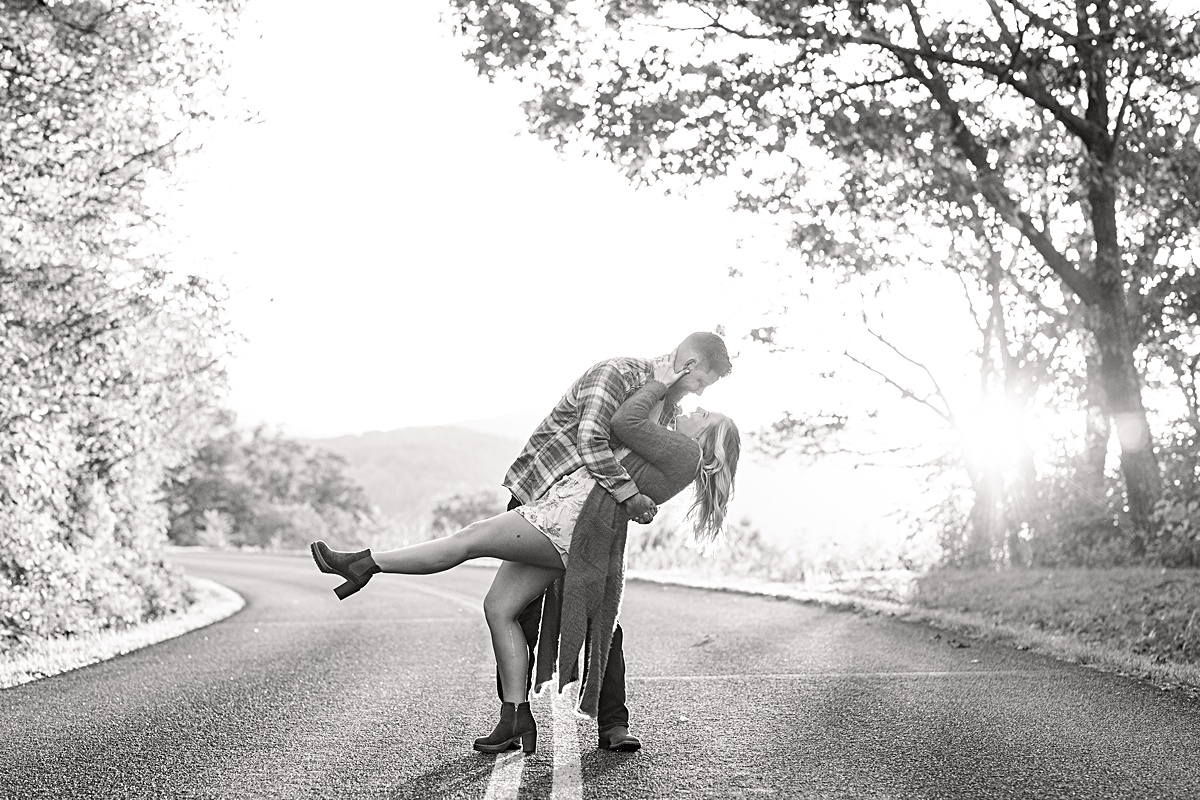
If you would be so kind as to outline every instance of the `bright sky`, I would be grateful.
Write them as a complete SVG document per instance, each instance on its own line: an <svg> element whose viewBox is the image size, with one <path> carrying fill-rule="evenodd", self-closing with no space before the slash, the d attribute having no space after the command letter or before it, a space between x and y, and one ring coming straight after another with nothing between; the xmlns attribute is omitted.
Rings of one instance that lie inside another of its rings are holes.
<svg viewBox="0 0 1200 800"><path fill-rule="evenodd" d="M341 5L338 14L311 0L252 0L234 56L231 85L261 115L261 123L223 127L184 169L175 229L188 238L183 265L221 277L232 290L232 323L247 339L231 369L231 405L245 424L268 422L298 436L322 436L482 418L520 412L535 418L551 406L574 377L601 357L665 353L688 332L726 325L737 378L714 386L703 403L734 415L746 430L775 418L797 393L817 391L778 358L768 357L740 339L779 292L765 279L728 280L728 267L753 268L755 256L736 251L739 229L724 197L677 199L652 190L634 191L608 162L563 159L527 132L516 87L491 85L474 75L440 16L446 0ZM825 305L794 311L790 320L811 372L824 349L840 353L838 313ZM918 319L918 332L928 340L952 338L938 325L935 338ZM1200 6L1200 0L1171 0L1172 11Z"/></svg>
<svg viewBox="0 0 1200 800"><path fill-rule="evenodd" d="M186 169L177 226L189 236L191 255L232 289L232 322L248 339L231 369L231 404L244 423L268 422L298 436L320 436L548 410L575 376L601 357L665 353L689 332L725 324L740 336L739 321L757 312L724 276L737 260L735 231L725 201L667 199L655 191L634 191L607 162L566 161L527 132L513 87L492 86L475 75L438 19L443 1L361 5L359 14L295 0L253 0L230 78L262 116L261 123L223 128ZM750 409L749 365L739 361L740 405ZM728 405L735 395L716 389L709 396ZM783 405L752 413L765 419Z"/></svg>
<svg viewBox="0 0 1200 800"><path fill-rule="evenodd" d="M230 319L247 340L231 367L230 405L245 425L267 422L295 436L316 437L520 414L534 424L581 371L605 356L663 354L689 332L726 325L735 374L706 393L703 405L731 414L747 432L801 406L835 409L849 396L812 399L825 390L808 376L847 365L832 360L855 334L830 303L791 311L796 360L769 356L740 338L780 294L768 277L730 281L728 269L751 266L757 257L735 249L742 229L723 198L666 198L654 190L636 191L605 161L564 160L527 132L515 87L488 85L460 58L458 45L438 19L445 0L329 6L306 0L252 0L229 78L262 121L222 128L183 170L174 229L188 240L179 266L221 277L231 290ZM831 536L878 522L878 507L907 489L870 471L806 473L766 467L738 482L744 503L777 501L765 527L788 536L814 527ZM929 313L945 304L927 287L911 287L909 330L933 363L959 365L970 330L952 331ZM1173 0L1172 10L1192 9L1200 0ZM859 392L880 391L877 382L864 381Z"/></svg>
<svg viewBox="0 0 1200 800"><path fill-rule="evenodd" d="M253 0L229 78L262 122L222 128L182 171L175 230L188 238L180 264L222 278L229 287L231 323L248 339L230 367L230 405L243 424L267 423L295 436L316 437L516 415L531 429L580 372L602 357L666 353L689 332L725 324L737 376L716 385L703 398L704 407L726 411L746 432L773 420L813 386L790 366L741 340L778 292L770 278L729 281L728 268L762 256L737 252L739 229L723 198L686 200L635 190L606 162L566 160L527 132L515 90L478 79L439 20L443 0L338 7L295 0ZM752 517L768 536L798 542L813 530L836 537L879 523L870 501L883 493L827 472L803 479L795 465L755 464L745 460L733 514ZM830 337L830 322L811 312L793 323L811 361ZM852 514L833 497L857 494Z"/></svg>

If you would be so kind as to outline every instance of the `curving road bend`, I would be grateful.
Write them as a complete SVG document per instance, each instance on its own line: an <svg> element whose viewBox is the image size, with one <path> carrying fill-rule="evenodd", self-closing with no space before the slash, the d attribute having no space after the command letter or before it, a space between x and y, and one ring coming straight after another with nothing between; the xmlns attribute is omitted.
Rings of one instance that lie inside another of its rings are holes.
<svg viewBox="0 0 1200 800"><path fill-rule="evenodd" d="M637 755L597 751L594 722L573 717L568 705L543 696L533 703L541 731L536 755L483 756L469 749L472 738L490 731L497 713L491 652L480 606L493 570L473 566L430 577L377 576L366 590L342 603L331 592L337 579L318 573L307 557L232 553L180 553L176 560L192 574L224 583L246 597L247 608L223 622L91 667L0 692L0 796L7 798L592 798L1194 798L1200 796L1200 703L1124 679L987 644L957 641L922 626L756 597L631 582L623 608L634 728L646 745Z"/></svg>

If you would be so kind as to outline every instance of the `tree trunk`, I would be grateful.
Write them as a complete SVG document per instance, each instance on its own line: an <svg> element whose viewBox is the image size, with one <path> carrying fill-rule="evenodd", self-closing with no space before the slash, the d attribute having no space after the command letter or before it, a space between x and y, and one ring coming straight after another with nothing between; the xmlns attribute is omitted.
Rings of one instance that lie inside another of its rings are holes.
<svg viewBox="0 0 1200 800"><path fill-rule="evenodd" d="M1121 469L1125 484L1128 513L1139 529L1145 531L1155 504L1161 495L1161 477L1141 396L1141 381L1133 360L1133 345L1130 339L1127 320L1121 319L1119 314L1100 314L1101 319L1093 329L1099 350L1099 367L1110 418L1118 438L1121 455ZM1135 555L1141 545L1140 541L1135 543Z"/></svg>
<svg viewBox="0 0 1200 800"><path fill-rule="evenodd" d="M1036 520L1031 518L1030 511L1035 505L1034 501L1037 491L1037 476L1032 447L1022 442L1021 452L1008 493L1005 524L1006 532L1005 550L1009 565L1013 567L1029 567L1032 562L1032 553L1028 540L1022 537L1022 532L1036 525Z"/></svg>
<svg viewBox="0 0 1200 800"><path fill-rule="evenodd" d="M992 566L995 559L995 545L1002 536L1000 515L997 508L1000 498L998 477L992 471L982 467L967 467L973 491L973 503L969 514L966 534L961 557L961 566L975 568Z"/></svg>
<svg viewBox="0 0 1200 800"><path fill-rule="evenodd" d="M1089 510L1100 514L1106 506L1105 468L1112 428L1109 419L1109 406L1104 388L1099 353L1091 350L1086 356L1086 382L1083 393L1085 409L1084 446L1083 455L1073 481Z"/></svg>
<svg viewBox="0 0 1200 800"><path fill-rule="evenodd" d="M1077 43L1087 94L1085 116L1094 132L1084 138L1089 156L1083 163L1094 242L1094 279L1099 291L1092 316L1102 379L1110 416L1119 440L1127 510L1137 529L1131 543L1134 556L1144 553L1145 536L1154 506L1162 493L1160 472L1141 396L1141 378L1133 357L1137 341L1126 296L1126 273L1117 221L1116 167L1120 159L1120 144L1112 126L1109 77L1115 62L1110 40L1083 38ZM1107 3L1090 5L1097 31L1112 29L1115 9ZM1085 4L1080 3L1080 30L1091 29L1084 17Z"/></svg>
<svg viewBox="0 0 1200 800"><path fill-rule="evenodd" d="M995 540L1009 566L1022 567L1029 565L1031 558L1029 543L1020 536L1035 521L1029 518L1037 488L1037 477L1032 448L1023 436L1019 446L1019 456L1011 466L1006 480L1002 477L1002 507L998 510L1000 517L997 528L1003 539ZM988 280L992 319L989 327L995 338L999 354L1006 403L1020 406L1022 414L1027 413L1033 396L1033 388L1036 378L1032 378L1022 369L1026 362L1019 354L1022 348L1018 348L1016 354L1009 338L1005 319L1001 288L1004 272L998 252L989 245L989 259Z"/></svg>
<svg viewBox="0 0 1200 800"><path fill-rule="evenodd" d="M1127 512L1139 530L1132 543L1135 555L1140 555L1145 545L1141 533L1147 530L1151 513L1162 492L1160 473L1141 395L1141 379L1134 360L1136 342L1125 297L1124 278L1116 220L1115 193L1107 176L1103 172L1094 178L1089 196L1095 242L1096 281L1101 291L1100 301L1089 316L1097 346L1098 364L1109 416L1114 424L1121 448L1121 468L1125 483Z"/></svg>

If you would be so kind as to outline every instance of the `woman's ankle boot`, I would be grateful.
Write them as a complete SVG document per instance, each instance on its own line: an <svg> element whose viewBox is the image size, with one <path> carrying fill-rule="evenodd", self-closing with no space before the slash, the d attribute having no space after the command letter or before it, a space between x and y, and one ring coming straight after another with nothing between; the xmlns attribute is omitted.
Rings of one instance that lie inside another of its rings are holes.
<svg viewBox="0 0 1200 800"><path fill-rule="evenodd" d="M336 595L343 600L365 586L373 574L381 571L372 556L369 548L358 552L345 552L332 550L322 540L310 544L310 550L317 565L322 572L339 575L347 581L334 589Z"/></svg>
<svg viewBox="0 0 1200 800"><path fill-rule="evenodd" d="M537 729L527 701L519 704L503 702L501 710L500 720L494 730L489 736L476 739L474 743L474 750L486 753L499 753L509 749L520 739L524 753L533 753L536 749Z"/></svg>

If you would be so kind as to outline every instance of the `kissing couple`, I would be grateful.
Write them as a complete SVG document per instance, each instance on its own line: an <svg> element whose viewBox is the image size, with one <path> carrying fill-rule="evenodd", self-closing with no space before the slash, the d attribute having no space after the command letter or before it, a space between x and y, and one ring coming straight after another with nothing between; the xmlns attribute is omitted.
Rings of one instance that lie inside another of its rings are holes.
<svg viewBox="0 0 1200 800"><path fill-rule="evenodd" d="M388 551L337 552L320 540L310 546L319 570L345 579L334 591L343 600L366 586L374 573L427 574L442 572L471 559L487 557L503 560L482 605L497 662L500 720L491 734L475 740L475 750L495 754L519 745L528 753L536 751L537 727L527 700L531 686L539 690L558 673L560 691L580 678L580 652L585 662L578 700L579 710L597 719L600 749L633 752L642 744L629 730L622 629L618 620L624 585L624 554L628 522L650 523L661 505L691 484L695 495L688 514L696 541L710 543L721 535L740 456L740 433L731 418L699 408L684 416L678 402L688 394L698 395L732 370L724 341L713 333L691 333L671 353L653 359L613 358L597 363L576 380L532 435L503 479L512 499L506 512L471 524L447 537Z"/></svg>

